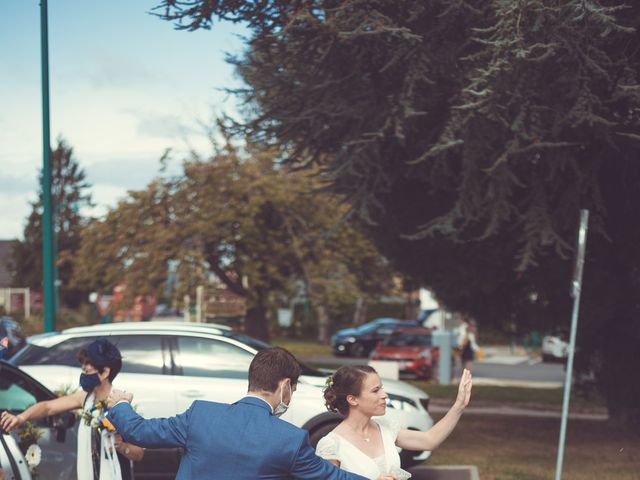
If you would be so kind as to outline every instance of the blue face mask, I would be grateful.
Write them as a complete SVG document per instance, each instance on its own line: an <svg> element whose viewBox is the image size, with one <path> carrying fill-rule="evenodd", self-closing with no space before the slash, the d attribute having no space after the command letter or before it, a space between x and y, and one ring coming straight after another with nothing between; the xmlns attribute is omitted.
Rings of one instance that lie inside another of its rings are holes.
<svg viewBox="0 0 640 480"><path fill-rule="evenodd" d="M80 376L80 385L83 390L87 392L90 392L99 385L100 385L101 381L98 373L87 374L83 373Z"/></svg>

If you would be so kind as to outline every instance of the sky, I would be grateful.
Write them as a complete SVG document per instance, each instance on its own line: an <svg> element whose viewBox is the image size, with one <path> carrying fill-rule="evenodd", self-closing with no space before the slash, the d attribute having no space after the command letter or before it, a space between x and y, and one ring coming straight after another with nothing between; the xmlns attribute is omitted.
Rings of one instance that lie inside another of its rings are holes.
<svg viewBox="0 0 640 480"><path fill-rule="evenodd" d="M242 27L226 23L214 25L212 29L193 32L175 30L172 24L149 13L161 0L48 0L51 147L55 148L59 135L73 148L75 158L86 173L95 208L85 214L101 216L130 190L143 189L159 172L159 159L168 147L172 149L169 171L179 171L183 154L192 149L206 155L211 149L203 126L221 112L234 113L237 100L220 90L241 85L232 67L225 62L225 52L236 54L242 52ZM42 167L42 114L40 30L40 0L3 0L0 20L0 239L20 238L31 209L30 202L37 198L39 172Z"/></svg>

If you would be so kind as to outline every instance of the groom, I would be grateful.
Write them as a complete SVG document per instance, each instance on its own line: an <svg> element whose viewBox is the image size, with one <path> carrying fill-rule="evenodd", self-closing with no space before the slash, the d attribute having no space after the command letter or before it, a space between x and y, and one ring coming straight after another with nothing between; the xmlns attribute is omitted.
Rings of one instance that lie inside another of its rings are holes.
<svg viewBox="0 0 640 480"><path fill-rule="evenodd" d="M254 480L258 479L345 480L367 480L360 476L344 471L318 457L309 444L307 432L279 418L288 408L300 374L300 365L287 350L277 347L260 351L251 362L249 369L249 390L247 396L232 405L197 400L185 412L166 419L145 419L135 413L130 404L132 397L130 393L114 390L109 398L109 418L126 441L149 448L170 447L182 447L184 450L176 480L213 479Z"/></svg>

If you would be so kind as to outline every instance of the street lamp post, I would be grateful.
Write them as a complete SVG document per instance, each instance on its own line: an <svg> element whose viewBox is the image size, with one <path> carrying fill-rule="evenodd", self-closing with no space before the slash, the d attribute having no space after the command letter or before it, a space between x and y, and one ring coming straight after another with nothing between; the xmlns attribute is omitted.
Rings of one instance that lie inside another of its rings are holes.
<svg viewBox="0 0 640 480"><path fill-rule="evenodd" d="M55 308L54 265L52 200L51 189L52 177L49 116L49 75L48 52L48 27L47 0L41 0L40 4L41 10L41 67L42 89L43 164L42 179L43 207L42 227L43 243L43 280L44 302L44 331L49 332L55 330Z"/></svg>

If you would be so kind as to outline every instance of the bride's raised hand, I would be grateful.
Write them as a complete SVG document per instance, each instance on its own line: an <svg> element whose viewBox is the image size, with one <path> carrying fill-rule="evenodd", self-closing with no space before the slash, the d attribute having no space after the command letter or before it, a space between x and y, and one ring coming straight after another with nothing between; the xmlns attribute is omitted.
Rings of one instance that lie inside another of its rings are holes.
<svg viewBox="0 0 640 480"><path fill-rule="evenodd" d="M464 409L468 404L470 400L472 385L472 377L471 373L468 369L464 369L459 385L457 397L455 402L455 406L459 408Z"/></svg>

